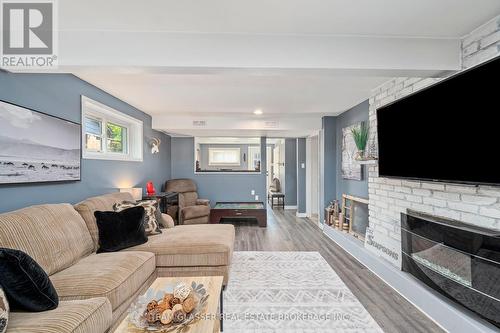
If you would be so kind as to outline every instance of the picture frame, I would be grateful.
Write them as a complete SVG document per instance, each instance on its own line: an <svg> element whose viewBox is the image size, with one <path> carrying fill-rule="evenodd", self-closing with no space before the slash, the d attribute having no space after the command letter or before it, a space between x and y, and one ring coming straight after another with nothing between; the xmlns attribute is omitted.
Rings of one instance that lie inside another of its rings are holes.
<svg viewBox="0 0 500 333"><path fill-rule="evenodd" d="M8 101L0 100L0 185L64 182L81 181L81 124L13 103Z"/></svg>
<svg viewBox="0 0 500 333"><path fill-rule="evenodd" d="M355 158L357 151L358 151L352 133L352 129L361 126L362 122L358 122L349 126L342 128L341 165L341 173L343 179L354 180L360 181L363 180L363 170L362 166Z"/></svg>

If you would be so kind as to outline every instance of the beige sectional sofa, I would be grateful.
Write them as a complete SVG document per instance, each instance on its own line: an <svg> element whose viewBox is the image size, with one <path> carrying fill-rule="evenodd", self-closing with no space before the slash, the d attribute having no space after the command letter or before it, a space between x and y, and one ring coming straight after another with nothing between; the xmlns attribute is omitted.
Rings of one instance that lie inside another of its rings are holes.
<svg viewBox="0 0 500 333"><path fill-rule="evenodd" d="M55 310L38 313L11 313L7 333L20 332L90 332L95 333L111 331L126 314L126 310L134 299L148 288L157 276L198 276L215 275L224 276L224 283L227 283L233 249L235 232L233 225L185 225L163 230L162 234L150 236L147 243L118 252L95 254L98 243L98 234L93 212L97 210L111 210L114 203L132 199L129 193L114 193L88 199L74 206L67 204L53 204L33 206L12 212L0 214L0 247L19 249L33 257L48 274L60 297L60 306Z"/></svg>

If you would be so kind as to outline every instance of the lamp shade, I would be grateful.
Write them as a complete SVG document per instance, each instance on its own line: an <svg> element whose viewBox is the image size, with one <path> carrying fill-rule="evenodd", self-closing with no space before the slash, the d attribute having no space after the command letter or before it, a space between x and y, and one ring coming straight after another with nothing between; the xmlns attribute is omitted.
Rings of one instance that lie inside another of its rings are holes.
<svg viewBox="0 0 500 333"><path fill-rule="evenodd" d="M134 200L141 200L142 198L143 189L141 188L119 188L120 192L124 192L129 193L131 194Z"/></svg>

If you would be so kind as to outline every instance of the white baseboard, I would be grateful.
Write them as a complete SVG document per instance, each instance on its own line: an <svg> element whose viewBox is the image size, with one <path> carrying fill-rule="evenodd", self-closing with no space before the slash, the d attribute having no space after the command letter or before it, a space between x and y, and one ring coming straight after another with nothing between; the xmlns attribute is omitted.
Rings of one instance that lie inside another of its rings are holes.
<svg viewBox="0 0 500 333"><path fill-rule="evenodd" d="M297 212L296 215L297 217L304 218L308 217L307 213L301 213Z"/></svg>
<svg viewBox="0 0 500 333"><path fill-rule="evenodd" d="M293 206L285 205L284 209L287 210L296 210L297 208L296 204L295 206Z"/></svg>
<svg viewBox="0 0 500 333"><path fill-rule="evenodd" d="M438 325L446 331L456 333L489 333L498 332L498 329L472 312L456 304L450 300L427 286L423 283L407 273L403 272L388 262L365 249L363 243L354 239L349 235L334 229L329 226L324 226L323 232L331 239L357 260L371 271Z"/></svg>

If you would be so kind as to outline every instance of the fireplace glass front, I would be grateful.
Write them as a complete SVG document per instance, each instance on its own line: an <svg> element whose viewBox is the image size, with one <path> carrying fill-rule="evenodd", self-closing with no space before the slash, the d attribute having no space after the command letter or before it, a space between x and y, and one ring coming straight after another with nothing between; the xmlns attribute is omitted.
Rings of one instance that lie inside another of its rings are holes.
<svg viewBox="0 0 500 333"><path fill-rule="evenodd" d="M402 215L401 227L403 260L403 270L413 275L435 290L481 316L500 328L500 232L490 230L455 221L435 217L415 212L409 212Z"/></svg>

